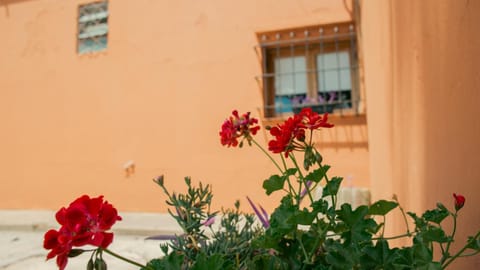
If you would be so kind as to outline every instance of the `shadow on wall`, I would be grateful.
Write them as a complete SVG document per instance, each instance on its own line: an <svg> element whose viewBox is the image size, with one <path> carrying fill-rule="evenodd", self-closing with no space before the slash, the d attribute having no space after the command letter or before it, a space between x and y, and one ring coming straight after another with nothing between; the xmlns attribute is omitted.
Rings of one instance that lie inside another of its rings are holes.
<svg viewBox="0 0 480 270"><path fill-rule="evenodd" d="M348 149L352 150L360 148L368 150L368 141L366 117L365 115L353 116L337 116L333 115L329 117L329 122L333 123L336 127L329 129L323 129L315 134L314 138L316 143L319 147L324 149L328 148L336 150L344 149Z"/></svg>
<svg viewBox="0 0 480 270"><path fill-rule="evenodd" d="M0 0L0 6L7 6L11 4L16 4L29 1L35 1L33 0Z"/></svg>
<svg viewBox="0 0 480 270"><path fill-rule="evenodd" d="M14 4L18 4L23 2L32 1L34 0L0 0L0 7L4 7L5 11L6 18L7 17L9 17L10 13L9 9L9 5Z"/></svg>

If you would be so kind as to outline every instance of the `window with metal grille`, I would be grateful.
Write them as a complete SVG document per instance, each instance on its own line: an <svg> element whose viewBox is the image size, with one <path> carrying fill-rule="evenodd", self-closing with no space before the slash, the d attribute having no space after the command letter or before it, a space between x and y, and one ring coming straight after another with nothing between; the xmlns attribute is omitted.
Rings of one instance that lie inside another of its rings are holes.
<svg viewBox="0 0 480 270"><path fill-rule="evenodd" d="M77 50L79 54L101 51L107 49L108 35L108 1L102 1L100 2L95 2L79 6L78 13L78 23Z"/></svg>
<svg viewBox="0 0 480 270"><path fill-rule="evenodd" d="M358 113L360 98L359 87L357 46L355 25L351 22L295 28L285 30L257 33L262 57L262 89L264 101L264 117L272 117L286 115L299 112L303 107L309 107L320 113L331 112L348 113Z"/></svg>

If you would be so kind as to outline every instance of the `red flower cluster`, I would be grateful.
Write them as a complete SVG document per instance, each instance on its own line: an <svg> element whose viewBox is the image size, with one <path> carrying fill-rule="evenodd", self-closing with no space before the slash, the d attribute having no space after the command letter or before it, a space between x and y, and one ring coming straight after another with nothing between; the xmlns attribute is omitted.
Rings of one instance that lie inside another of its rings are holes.
<svg viewBox="0 0 480 270"><path fill-rule="evenodd" d="M305 129L301 127L303 117L299 114L297 114L292 117L290 117L283 123L271 128L269 133L276 138L269 141L268 149L274 153L280 153L285 152L285 157L287 157L290 152L294 150L293 140L296 139L299 141L304 141L305 137Z"/></svg>
<svg viewBox="0 0 480 270"><path fill-rule="evenodd" d="M454 203L456 211L460 210L464 205L465 203L465 199L466 201L465 197L459 194L458 195L454 193L453 192L454 202Z"/></svg>
<svg viewBox="0 0 480 270"><path fill-rule="evenodd" d="M255 126L258 122L258 120L254 118L250 118L250 111L240 116L236 110L232 111L232 116L224 122L219 133L221 138L222 145L224 145L236 147L238 144L238 138L242 137L249 142L252 140L252 135L255 135L260 128L259 125Z"/></svg>
<svg viewBox="0 0 480 270"><path fill-rule="evenodd" d="M44 248L50 251L47 256L47 260L57 256L57 264L60 270L62 270L66 267L68 260L68 256L74 247L78 247L86 245L91 245L103 248L107 248L109 244L113 241L113 233L105 232L110 229L115 222L121 219L116 210L111 204L103 200L103 195L96 198L91 198L87 195L83 195L71 203L68 208L62 207L56 214L56 219L61 226L58 231L52 229L47 232L44 237Z"/></svg>
<svg viewBox="0 0 480 270"><path fill-rule="evenodd" d="M270 134L276 138L270 141L269 142L268 149L274 153L280 153L284 152L286 158L288 154L295 149L294 139L303 142L305 139L305 129L314 130L321 128L330 128L335 125L328 123L328 112L323 116L315 112L310 108L304 108L301 112L287 119L284 123L270 129Z"/></svg>
<svg viewBox="0 0 480 270"><path fill-rule="evenodd" d="M313 130L321 128L330 128L334 127L334 125L327 122L328 120L328 113L325 113L323 116L315 112L310 108L304 108L299 114L303 119L303 123L302 121L303 128Z"/></svg>

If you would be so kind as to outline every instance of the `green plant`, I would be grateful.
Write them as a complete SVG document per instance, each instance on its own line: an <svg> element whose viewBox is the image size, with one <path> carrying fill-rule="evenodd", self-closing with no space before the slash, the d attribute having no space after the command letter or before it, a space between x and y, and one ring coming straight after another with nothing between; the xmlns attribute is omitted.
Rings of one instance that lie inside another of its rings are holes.
<svg viewBox="0 0 480 270"><path fill-rule="evenodd" d="M162 176L154 180L168 196L167 203L173 208L169 212L183 230L183 234L174 236L171 242L161 246L165 256L151 260L146 266L130 261L108 250L108 244L99 244L92 254L88 269L104 269L103 251L138 266L143 270L186 269L325 269L445 269L457 258L480 254L480 231L468 238L464 246L455 252L451 250L451 245L455 240L458 214L466 202L462 195L454 194L453 211L439 203L435 209L429 210L419 216L415 213L405 212L396 199L378 201L370 205L364 205L354 208L349 204L338 205L337 195L343 178L327 176L330 166L323 163L323 159L313 143L312 134L324 128L333 128L332 124L328 123L328 114L320 115L307 108L274 127L268 128L273 138L268 144L268 151L255 141L254 136L259 131L258 121L247 114L239 115L236 111L223 123L220 135L222 144L229 147L242 147L245 143L251 146L256 145L276 165L277 173L264 180L263 187L268 195L278 191L284 194L277 208L269 215L247 198L260 222L256 222L253 215L241 213L238 200L233 208L212 213L210 208L213 196L210 186L194 186L189 178L185 178L187 193L171 194L166 187ZM63 223L58 233L49 231L44 247L52 250L48 257L57 256L65 261L66 255L78 255L86 250L73 249L76 238L72 237L69 245L59 246ZM384 235L386 215L396 209L402 213L406 224L406 234L389 237ZM75 222L84 220L78 218L69 223L73 229L79 227L92 242L94 238L89 232L90 226ZM402 247L392 247L389 241L398 238L409 238L412 244ZM453 232L446 233L442 225L449 217L453 223ZM313 196L314 190L321 187L322 191L320 198ZM439 259L434 256L434 247L442 251ZM414 222L415 227L410 231L408 217ZM218 226L212 225L215 218L221 219ZM60 269L65 268L66 262L61 261ZM278 154L277 160L270 154ZM109 222L108 230L114 222ZM116 212L109 211L116 217Z"/></svg>
<svg viewBox="0 0 480 270"><path fill-rule="evenodd" d="M190 178L184 178L188 191L184 194L170 194L166 188L162 176L154 180L164 191L168 198L167 204L175 208L175 212L169 211L170 215L176 220L183 230L184 234L174 236L170 243L161 245L161 249L167 256L160 259L155 259L148 263L144 269L194 269L245 269L248 261L253 251L250 241L258 236L261 232L259 226L255 224L255 217L250 214L245 214L240 211L240 202L236 200L234 209L223 210L220 216L218 212L210 213L210 206L213 195L209 186L203 186L201 182L198 187L192 185ZM220 229L213 229L213 224L216 217L220 219Z"/></svg>

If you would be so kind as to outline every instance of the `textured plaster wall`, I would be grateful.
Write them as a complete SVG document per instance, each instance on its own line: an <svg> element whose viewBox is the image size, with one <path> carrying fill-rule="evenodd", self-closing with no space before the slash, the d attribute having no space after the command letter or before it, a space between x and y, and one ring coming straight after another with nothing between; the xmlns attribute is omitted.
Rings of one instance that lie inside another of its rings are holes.
<svg viewBox="0 0 480 270"><path fill-rule="evenodd" d="M480 74L478 67L480 40L476 29L480 23L480 2L476 1L364 1L362 17L365 47L377 48L377 50L365 50L368 125L370 148L371 183L375 199L387 198L396 193L406 210L421 212L434 206L439 200L452 210L453 204L452 192L464 194L468 200L459 218L458 241L455 247L464 242L468 235L473 235L480 227L480 199L478 195L480 174L478 154L480 150L480 121L477 116L480 112ZM452 269L478 269L480 264L479 256L459 261ZM391 233L399 233L405 229L398 214L390 224L394 225ZM451 223L445 228L451 231Z"/></svg>
<svg viewBox="0 0 480 270"><path fill-rule="evenodd" d="M122 210L139 211L166 211L163 193L150 181L154 176L165 174L166 185L178 191L183 188L183 176L192 176L194 181L204 181L213 185L216 207L233 205L236 198L242 199L245 209L249 210L244 199L247 195L271 209L277 201L266 197L260 185L275 169L255 148L229 149L220 146L218 132L221 124L233 109L249 111L258 117L257 109L262 103L260 91L254 77L261 73L259 59L253 48L257 43L255 32L348 20L350 16L341 0L265 1L174 1L120 0L110 1L108 49L100 53L79 56L76 52L76 22L78 5L89 1L9 0L0 2L0 124L0 208L44 208L55 209L84 193L95 195L102 194ZM361 126L346 126L321 134L325 139L338 144L322 147L326 161L334 165L333 173L351 177L355 184L369 186L367 129L364 122ZM134 159L137 172L128 178L124 175L123 164ZM264 144L265 138L261 132L258 140ZM349 142L360 142L359 147Z"/></svg>

